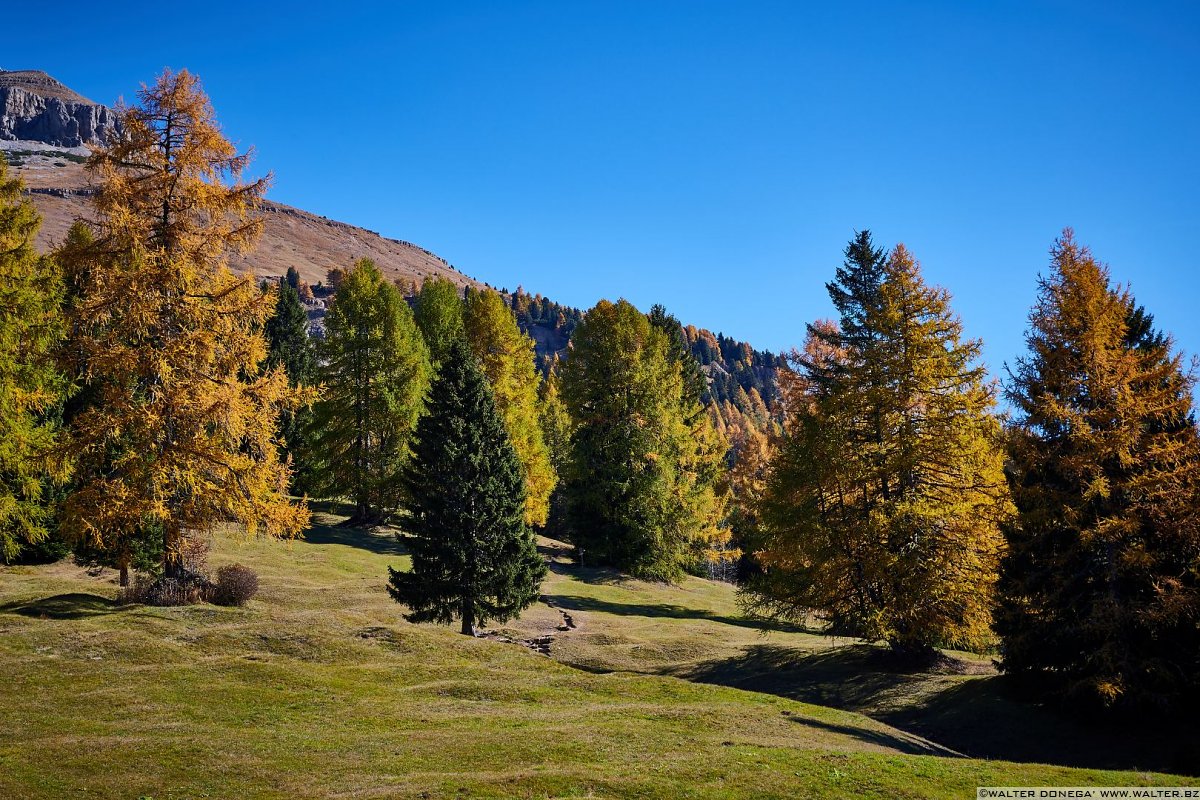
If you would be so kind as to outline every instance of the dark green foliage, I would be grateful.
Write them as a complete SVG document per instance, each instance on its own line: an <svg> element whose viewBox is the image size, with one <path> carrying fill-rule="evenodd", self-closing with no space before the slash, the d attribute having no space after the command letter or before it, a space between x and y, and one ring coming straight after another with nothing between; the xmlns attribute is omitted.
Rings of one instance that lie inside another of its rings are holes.
<svg viewBox="0 0 1200 800"><path fill-rule="evenodd" d="M47 537L32 544L25 544L16 557L7 563L29 565L54 563L66 557L72 553L72 545L60 535L52 531Z"/></svg>
<svg viewBox="0 0 1200 800"><path fill-rule="evenodd" d="M312 345L308 333L308 319L297 290L286 278L280 278L275 309L265 328L268 349L268 353L263 369L282 367L292 386L307 386L313 384L316 364Z"/></svg>
<svg viewBox="0 0 1200 800"><path fill-rule="evenodd" d="M871 352L886 344L879 342L878 324L874 319L882 304L882 286L886 276L888 254L885 248L875 247L869 229L857 233L845 249L845 262L836 270L836 279L825 285L839 316L839 329L835 335L821 328L809 326L810 331L826 342L841 347L853 347L856 351Z"/></svg>
<svg viewBox="0 0 1200 800"><path fill-rule="evenodd" d="M677 318L667 312L663 305L655 304L647 316L651 324L663 332L667 339L669 358L680 366L685 400L692 404L699 404L707 388L707 382L699 363L690 350L684 330Z"/></svg>
<svg viewBox="0 0 1200 800"><path fill-rule="evenodd" d="M105 546L98 545L94 539L80 537L74 546L74 556L77 563L86 566L100 566L119 570L121 586L128 585L129 570L133 569L144 575L157 575L161 570L164 552L162 525L151 522L143 526L137 535L107 542Z"/></svg>
<svg viewBox="0 0 1200 800"><path fill-rule="evenodd" d="M409 621L450 623L459 616L463 633L473 634L476 625L507 621L536 600L546 567L537 551L532 532L525 523L525 489L521 466L481 370L464 339L450 341L429 394L427 412L417 424L412 460L405 472L409 516L403 525L412 555L411 572L390 571L389 594L410 608Z"/></svg>
<svg viewBox="0 0 1200 800"><path fill-rule="evenodd" d="M313 385L316 375L316 362L314 348L308 333L308 320L297 290L299 277L294 268L289 268L288 275L278 281L277 298L274 313L265 325L268 353L263 365L264 369L283 368L291 387L305 387ZM294 411L285 409L280 415L279 427L284 449L292 460L292 488L296 491L305 491L312 483L311 467L304 455L306 432L311 420L311 414L307 406Z"/></svg>

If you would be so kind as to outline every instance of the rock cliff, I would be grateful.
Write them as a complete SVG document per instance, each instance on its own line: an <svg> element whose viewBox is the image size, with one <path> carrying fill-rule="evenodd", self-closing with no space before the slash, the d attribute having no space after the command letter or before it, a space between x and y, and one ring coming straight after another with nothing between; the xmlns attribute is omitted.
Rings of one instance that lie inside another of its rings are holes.
<svg viewBox="0 0 1200 800"><path fill-rule="evenodd" d="M32 70L12 71L0 70L0 140L18 140L39 142L60 147L75 148L102 142L117 131L117 117L112 109L95 103L74 92L44 72Z"/></svg>

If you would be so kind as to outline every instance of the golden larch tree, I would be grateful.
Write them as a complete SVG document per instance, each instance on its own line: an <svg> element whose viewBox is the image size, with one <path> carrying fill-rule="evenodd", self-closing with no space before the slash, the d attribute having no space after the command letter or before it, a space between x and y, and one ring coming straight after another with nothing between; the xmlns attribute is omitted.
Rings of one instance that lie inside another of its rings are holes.
<svg viewBox="0 0 1200 800"><path fill-rule="evenodd" d="M225 267L228 255L251 247L262 227L254 215L269 179L241 180L251 154L238 152L217 126L211 103L193 74L167 71L139 93L139 104L122 110L123 135L91 156L87 166L97 186L91 237L75 237L60 253L67 272L71 365L89 401L71 420L68 448L77 463L76 489L66 502L64 520L69 531L97 546L108 548L151 527L163 529L165 575L176 578L180 570L180 546L187 535L209 531L224 521L242 524L250 535L295 536L308 524L308 510L287 497L289 467L278 458L277 425L279 414L303 400L281 369L258 373L267 351L262 331L275 303L274 291L261 291L251 275L235 276Z"/></svg>
<svg viewBox="0 0 1200 800"><path fill-rule="evenodd" d="M917 262L901 244L887 255L864 231L846 248L847 262L827 288L840 314L838 325L811 325L805 353L794 361L801 374L784 382L787 430L773 461L761 513L765 528L758 557L765 569L744 595L749 609L765 616L798 619L815 612L836 632L887 642L899 657L933 659L936 646L981 647L990 643L991 613L1003 540L999 526L1012 510L1004 475L1000 423L994 415L995 387L986 382L978 341L964 340L962 322L952 313L948 291L924 284Z"/></svg>
<svg viewBox="0 0 1200 800"><path fill-rule="evenodd" d="M1109 272L1068 230L1054 243L1050 273L1041 279L1026 338L1028 352L1012 369L1007 395L1017 414L1010 431L1008 468L1018 514L1005 529L1009 550L1002 565L997 623L1004 670L1033 678L1049 690L1103 705L1166 707L1200 695L1200 438L1192 396L1195 378L1169 335L1155 328L1152 316L1137 304L1127 287L1113 286Z"/></svg>
<svg viewBox="0 0 1200 800"><path fill-rule="evenodd" d="M527 490L525 520L529 525L544 526L547 522L550 501L557 479L539 420L538 391L540 379L535 366L534 341L520 330L514 315L500 294L491 290L467 291L463 311L466 337L492 388L495 401L521 463Z"/></svg>

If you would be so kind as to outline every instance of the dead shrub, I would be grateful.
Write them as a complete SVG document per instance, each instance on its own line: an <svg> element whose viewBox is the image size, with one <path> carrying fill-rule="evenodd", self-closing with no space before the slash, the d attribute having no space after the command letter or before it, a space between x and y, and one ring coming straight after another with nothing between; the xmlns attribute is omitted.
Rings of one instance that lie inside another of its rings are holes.
<svg viewBox="0 0 1200 800"><path fill-rule="evenodd" d="M211 595L211 602L219 605L232 606L243 606L257 593L259 586L257 573L253 570L240 564L234 564L221 567L217 572L217 579Z"/></svg>

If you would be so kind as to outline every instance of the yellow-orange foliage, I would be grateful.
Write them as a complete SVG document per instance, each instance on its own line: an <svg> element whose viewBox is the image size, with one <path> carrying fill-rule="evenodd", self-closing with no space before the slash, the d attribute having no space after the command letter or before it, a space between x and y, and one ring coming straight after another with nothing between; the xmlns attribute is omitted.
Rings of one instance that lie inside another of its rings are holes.
<svg viewBox="0 0 1200 800"><path fill-rule="evenodd" d="M251 535L294 536L308 524L307 508L287 498L288 466L279 460L276 435L278 413L302 401L281 370L257 374L267 350L261 331L275 304L273 291L261 292L251 276L234 276L225 266L227 254L252 246L262 224L252 216L267 186L267 179L240 181L250 154L239 154L218 128L210 102L193 75L167 71L139 93L139 105L123 110L124 133L120 140L96 152L87 164L98 185L91 236L73 235L61 253L72 289L69 305L71 347L86 403L72 421L69 447L78 464L78 489L67 502L66 521L75 534L107 548L153 524L163 527L167 570L173 573L183 537L228 521L242 524Z"/></svg>

